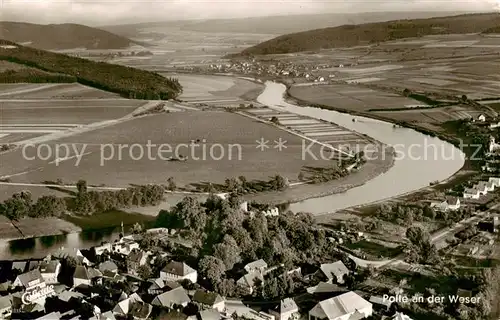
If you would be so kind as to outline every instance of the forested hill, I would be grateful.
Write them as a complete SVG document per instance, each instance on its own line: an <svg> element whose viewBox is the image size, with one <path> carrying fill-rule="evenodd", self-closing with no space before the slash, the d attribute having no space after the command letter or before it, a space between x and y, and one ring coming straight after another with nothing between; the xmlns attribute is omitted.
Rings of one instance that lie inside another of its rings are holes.
<svg viewBox="0 0 500 320"><path fill-rule="evenodd" d="M156 73L134 68L102 62L96 62L89 60L52 52L21 46L15 43L5 40L0 40L0 61L2 60L41 70L48 73L53 74L66 75L75 78L77 82L85 85L112 92L117 93L126 98L154 100L176 98L182 91L182 87L177 79L166 78ZM39 79L33 79L27 82L43 82Z"/></svg>
<svg viewBox="0 0 500 320"><path fill-rule="evenodd" d="M297 33L283 35L246 49L236 56L279 54L342 47L348 47L379 42L430 35L478 33L487 32L500 26L500 13L485 13L481 14L472 14L424 19L398 20L385 22L354 25L345 25L337 27L313 30Z"/></svg>
<svg viewBox="0 0 500 320"><path fill-rule="evenodd" d="M119 49L126 48L133 44L133 40L99 29L77 24L56 24L44 25L16 22L5 22L0 22L0 38L19 43L25 43L34 48L50 50L63 49L83 48L90 49Z"/></svg>

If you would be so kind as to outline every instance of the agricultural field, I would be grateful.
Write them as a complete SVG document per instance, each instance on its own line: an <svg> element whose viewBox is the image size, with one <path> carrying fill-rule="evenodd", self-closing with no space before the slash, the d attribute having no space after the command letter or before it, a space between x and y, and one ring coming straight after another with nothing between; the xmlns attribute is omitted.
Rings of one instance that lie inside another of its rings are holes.
<svg viewBox="0 0 500 320"><path fill-rule="evenodd" d="M44 161L23 159L22 150L17 150L0 155L3 165L0 169L0 176L8 176L12 182L37 183L48 180L61 179L69 184L85 177L90 185L128 186L132 184L164 183L171 175L179 186L191 184L214 182L223 183L225 178L243 176L250 180L255 179L267 180L275 174L280 174L292 180L296 180L299 172L305 167L323 167L332 164L332 160L302 159L302 139L292 134L234 113L203 111L162 114L134 119L108 127L68 137L51 143L52 148L62 144L76 146L80 152L85 145L84 155L77 167L74 153L58 162L54 162L54 157ZM173 150L163 154L163 161L158 155L158 147L152 149L151 158L147 153L148 141L150 145L168 144ZM205 140L205 150L200 146L192 154L188 146L194 140ZM262 151L256 148L257 141L262 138L269 141L270 148ZM280 151L272 146L281 138L287 146ZM187 157L186 161L167 160L168 156ZM319 154L320 147L310 149ZM121 156L118 148L123 145ZM140 157L141 147L145 155ZM174 148L178 148L177 155Z"/></svg>
<svg viewBox="0 0 500 320"><path fill-rule="evenodd" d="M0 144L24 141L44 135L67 131L81 126L103 121L121 118L131 113L140 106L145 105L148 101L138 100L130 100L121 98L117 95L77 84L1 84L0 89Z"/></svg>
<svg viewBox="0 0 500 320"><path fill-rule="evenodd" d="M384 109L403 108L423 104L414 100L393 94L353 85L341 84L331 84L327 85L303 86L292 86L289 92L294 97L317 104L322 104L344 109L363 112L369 111L371 109Z"/></svg>
<svg viewBox="0 0 500 320"><path fill-rule="evenodd" d="M21 83L17 84L0 84L0 99L4 100L11 99L21 99L25 100L34 99L103 99L121 99L119 95L85 86L78 83L48 84L38 84Z"/></svg>

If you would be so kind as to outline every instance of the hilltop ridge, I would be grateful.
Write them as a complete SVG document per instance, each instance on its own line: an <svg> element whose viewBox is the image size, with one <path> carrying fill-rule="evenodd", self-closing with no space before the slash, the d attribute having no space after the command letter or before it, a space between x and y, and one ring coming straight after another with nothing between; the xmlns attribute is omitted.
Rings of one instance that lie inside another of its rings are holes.
<svg viewBox="0 0 500 320"><path fill-rule="evenodd" d="M348 47L380 42L430 35L457 34L491 32L500 27L500 13L481 13L479 14L466 14L455 16L440 17L424 19L396 20L384 22L360 24L353 24L289 34L280 36L246 49L232 57L254 55L279 54L342 47Z"/></svg>
<svg viewBox="0 0 500 320"><path fill-rule="evenodd" d="M24 70L18 71L23 73L18 76L21 82L76 82L106 91L117 93L126 98L136 99L161 100L176 98L182 91L182 87L177 79L167 78L153 72L119 65L93 61L29 47L22 46L10 41L0 39L0 61L5 61L29 67L43 72L28 73ZM13 79L15 70L8 66L5 72L0 74L0 79ZM61 79L61 75L68 76Z"/></svg>
<svg viewBox="0 0 500 320"><path fill-rule="evenodd" d="M133 41L125 37L117 35L107 31L78 24L54 24L44 25L18 22L0 21L0 38L17 43L25 44L38 49L55 50L79 48L92 49L121 49L126 48L133 44Z"/></svg>

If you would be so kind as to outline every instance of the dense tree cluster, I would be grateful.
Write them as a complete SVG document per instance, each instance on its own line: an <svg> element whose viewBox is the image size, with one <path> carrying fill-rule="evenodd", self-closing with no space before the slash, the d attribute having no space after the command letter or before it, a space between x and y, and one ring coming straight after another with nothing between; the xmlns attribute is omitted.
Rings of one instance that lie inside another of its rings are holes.
<svg viewBox="0 0 500 320"><path fill-rule="evenodd" d="M77 188L78 190L73 205L69 208L76 213L83 214L90 214L96 212L102 212L122 208L128 208L134 206L144 206L157 205L163 200L165 191L163 187L158 185L148 185L138 186L116 191L88 191L86 182L83 179L77 182Z"/></svg>
<svg viewBox="0 0 500 320"><path fill-rule="evenodd" d="M469 208L451 211L441 211L433 209L429 205L413 204L404 204L400 203L396 204L383 203L377 210L376 213L377 218L400 225L409 226L415 221L429 221L436 220L448 223L452 223L460 221L471 216L472 212Z"/></svg>
<svg viewBox="0 0 500 320"><path fill-rule="evenodd" d="M409 227L406 232L406 236L410 243L408 244L407 249L407 261L412 262L422 263L426 264L435 262L437 257L437 249L431 242L430 234L419 227Z"/></svg>
<svg viewBox="0 0 500 320"><path fill-rule="evenodd" d="M32 68L25 68L27 69L15 70L7 70L0 73L0 83L70 83L77 82L76 77L71 76L62 74L58 74L46 72Z"/></svg>
<svg viewBox="0 0 500 320"><path fill-rule="evenodd" d="M0 48L0 59L38 69L48 72L68 75L76 78L79 83L107 91L117 93L126 98L154 100L176 98L182 91L182 87L177 79L170 78L166 78L156 73L124 66L102 62L98 62L57 53L40 50L28 47L21 46L6 40L0 40L0 45L15 45L17 48L5 49Z"/></svg>
<svg viewBox="0 0 500 320"><path fill-rule="evenodd" d="M243 194L259 192L272 191L282 191L289 187L289 183L288 179L280 175L276 175L267 181L248 181L243 175L237 178L230 178L226 179L224 184L218 190L222 192L227 192L239 194Z"/></svg>
<svg viewBox="0 0 500 320"><path fill-rule="evenodd" d="M33 201L31 193L28 191L23 191L13 194L11 197L0 204L0 214L3 215L12 220L18 220L25 217L32 217L37 218L53 216L59 217L66 212L66 203L64 199L53 196L43 196L37 199L37 201Z"/></svg>
<svg viewBox="0 0 500 320"><path fill-rule="evenodd" d="M167 211L161 211L156 222L157 226L177 229L183 237L190 238L197 250L197 255L200 259L198 264L200 275L208 280L215 290L223 294L232 295L238 289L233 279L226 277L226 272L231 271L237 264L244 264L259 259L264 259L270 266L283 264L287 269L299 262L306 262L313 263L326 262L334 253L334 246L328 242L324 230L316 227L311 216L304 213L294 214L290 212L274 217L267 217L261 213L249 214L239 209L239 201L235 199L224 200L212 194L203 204L191 197L186 197L173 208ZM280 280L276 280L276 287L273 283L272 288L285 286L277 285ZM274 293L266 293L265 296L274 296Z"/></svg>

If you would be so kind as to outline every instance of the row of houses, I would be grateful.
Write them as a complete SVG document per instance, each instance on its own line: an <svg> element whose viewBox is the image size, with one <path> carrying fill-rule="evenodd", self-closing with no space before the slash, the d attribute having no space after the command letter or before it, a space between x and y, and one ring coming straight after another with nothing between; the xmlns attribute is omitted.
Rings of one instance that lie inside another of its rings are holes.
<svg viewBox="0 0 500 320"><path fill-rule="evenodd" d="M498 177L491 177L486 181L480 181L470 188L466 188L463 193L463 198L466 199L478 199L482 196L487 194L487 193L495 190L495 188L500 187L500 178Z"/></svg>

